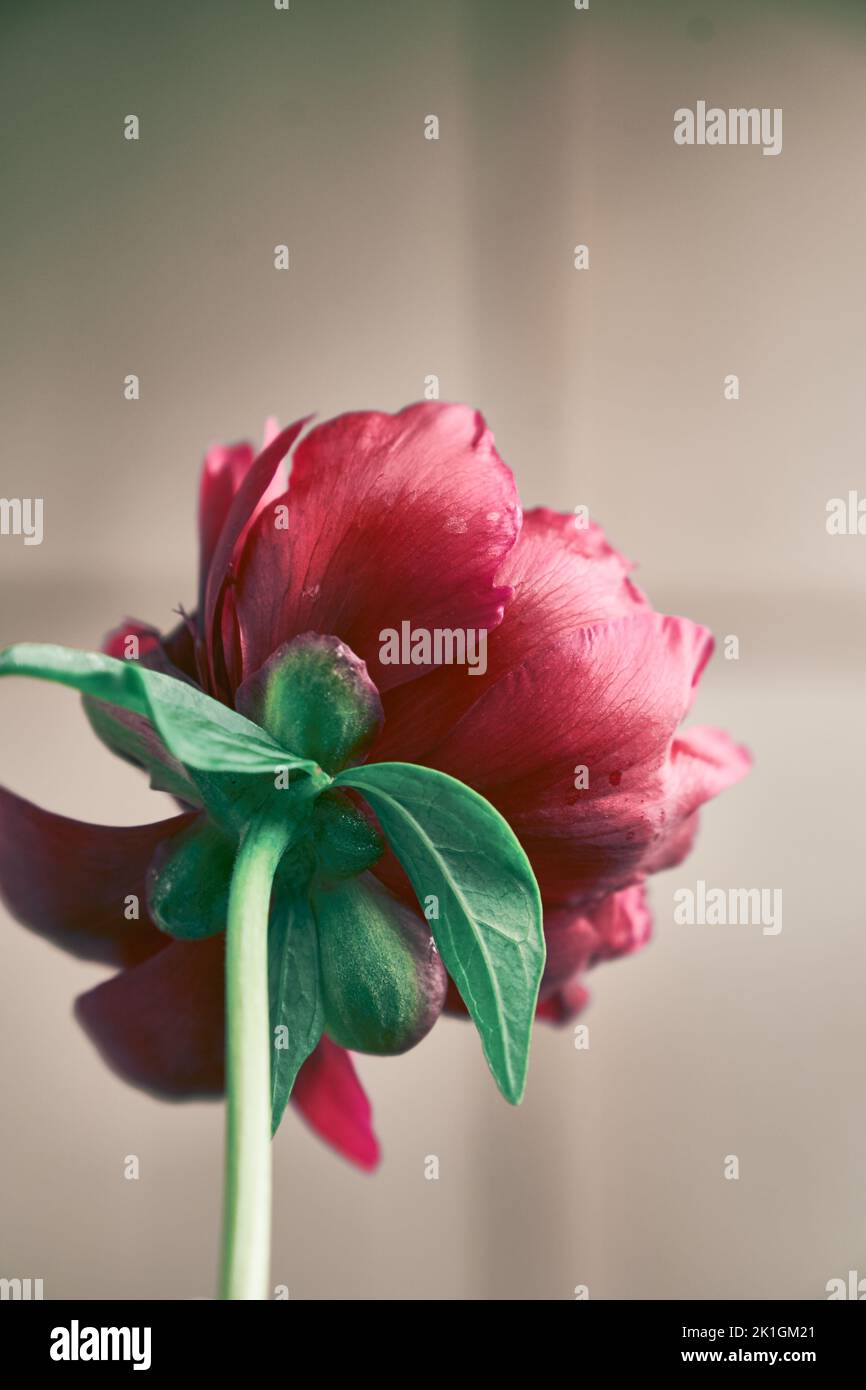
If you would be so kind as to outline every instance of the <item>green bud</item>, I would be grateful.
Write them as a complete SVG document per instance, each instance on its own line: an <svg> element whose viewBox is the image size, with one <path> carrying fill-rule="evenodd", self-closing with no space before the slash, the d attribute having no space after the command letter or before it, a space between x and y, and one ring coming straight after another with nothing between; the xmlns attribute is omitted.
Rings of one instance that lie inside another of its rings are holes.
<svg viewBox="0 0 866 1390"><path fill-rule="evenodd" d="M442 1010L448 979L432 937L424 921L367 873L361 877L313 894L312 905L318 928L325 1031L334 1042L351 1050L392 1056L410 1049L426 1035Z"/></svg>

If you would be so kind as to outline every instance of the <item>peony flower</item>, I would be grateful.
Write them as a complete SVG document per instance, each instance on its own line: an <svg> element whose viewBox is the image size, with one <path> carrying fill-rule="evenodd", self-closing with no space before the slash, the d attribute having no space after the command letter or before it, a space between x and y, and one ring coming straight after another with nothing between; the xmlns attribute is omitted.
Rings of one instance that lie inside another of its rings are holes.
<svg viewBox="0 0 866 1390"><path fill-rule="evenodd" d="M166 636L146 624L127 620L108 637L103 651L180 679L253 719L266 707L273 662L334 660L364 713L363 736L344 748L333 766L414 763L460 780L497 809L524 848L540 887L547 951L537 1016L560 1022L584 1006L586 970L644 945L651 925L643 887L648 874L681 862L695 837L698 807L746 773L749 756L720 731L700 727L679 731L712 648L711 634L692 622L655 613L598 527L540 507L523 516L513 480L479 414L437 401L390 414L350 413L304 432L305 420L269 437L259 456L247 445L212 450L205 460L199 506L200 574L197 609ZM181 802L177 816L132 829L87 825L41 810L8 791L0 791L0 885L11 910L24 924L78 955L118 967L119 972L79 998L76 1015L105 1058L126 1080L164 1098L218 1095L224 1086L224 935L174 940L159 924L177 846L193 843L207 816L191 802L183 769L142 714L88 702L96 733ZM325 1033L297 1072L291 1102L321 1137L364 1169L379 1159L370 1108L347 1049L394 1052L419 1042L444 1007L465 1013L465 1005L430 944L427 920L404 868L382 841L356 790L329 801L316 832L335 879L363 882L371 933L384 913L408 965L393 1021L357 1022L349 996L358 983L338 935L328 949ZM406 623L412 633L486 633L485 665L436 664L421 642L419 659L387 660L384 633L401 633ZM227 890L214 856L202 862L202 914L224 911ZM125 921L120 906L132 894L142 904L139 920ZM282 463L291 452L291 478L286 488Z"/></svg>

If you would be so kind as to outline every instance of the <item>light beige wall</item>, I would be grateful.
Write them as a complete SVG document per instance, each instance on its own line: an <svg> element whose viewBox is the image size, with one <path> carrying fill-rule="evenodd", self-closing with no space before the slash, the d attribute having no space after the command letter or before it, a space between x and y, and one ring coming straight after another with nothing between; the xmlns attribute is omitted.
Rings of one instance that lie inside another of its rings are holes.
<svg viewBox="0 0 866 1390"><path fill-rule="evenodd" d="M380 1175L360 1178L289 1119L278 1137L275 1278L300 1298L567 1298L580 1282L596 1297L821 1297L828 1278L866 1267L866 1107L863 1096L863 632L866 538L826 535L825 501L863 483L863 95L866 37L833 8L661 5L648 16L556 5L295 3L288 15L245 4L85 3L4 9L0 65L6 128L2 495L45 496L44 545L0 538L0 642L26 637L89 645L126 612L167 624L176 601L193 602L193 510L199 458L211 440L258 434L265 415L403 405L437 372L444 394L482 407L528 503L587 504L629 555L656 604L740 636L739 662L715 661L704 679L696 717L728 727L755 750L755 774L711 808L689 864L653 882L657 940L648 951L593 976L589 1052L575 1052L570 1032L538 1031L526 1104L514 1112L498 1099L469 1027L450 1021L402 1060L361 1059L386 1153ZM44 1277L47 1296L185 1297L211 1294L217 1242L222 1133L218 1107L163 1107L114 1080L70 1021L71 998L102 972L67 958L2 922L2 1275ZM133 823L162 815L164 803L95 744L73 699L61 690L9 682L2 687L3 781L53 809L88 819ZM672 111L698 100L784 108L784 153L674 147ZM701 877L714 885L782 887L784 931L674 926L671 893ZM140 143L121 140L126 113L142 116ZM272 270L272 247L290 243L291 272ZM142 400L123 402L125 373L141 374ZM590 272L572 270L574 243L590 244ZM722 399L725 373L740 374L741 400ZM424 115L441 117L441 141L423 140ZM440 1182L423 1180L424 1155L440 1156ZM121 1176L127 1153L142 1161L138 1184ZM740 1182L722 1178L729 1153L740 1156Z"/></svg>

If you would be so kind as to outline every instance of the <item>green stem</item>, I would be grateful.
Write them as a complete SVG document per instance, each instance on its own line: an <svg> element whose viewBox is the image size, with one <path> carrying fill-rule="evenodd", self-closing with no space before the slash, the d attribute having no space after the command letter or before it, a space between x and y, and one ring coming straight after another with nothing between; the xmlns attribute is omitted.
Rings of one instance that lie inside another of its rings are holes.
<svg viewBox="0 0 866 1390"><path fill-rule="evenodd" d="M268 979L268 919L273 876L291 836L291 826L264 822L251 822L242 837L231 882L226 935L226 1090L227 1111L224 1212L220 1298L232 1300L266 1299L268 1294L271 1228L271 1066Z"/></svg>

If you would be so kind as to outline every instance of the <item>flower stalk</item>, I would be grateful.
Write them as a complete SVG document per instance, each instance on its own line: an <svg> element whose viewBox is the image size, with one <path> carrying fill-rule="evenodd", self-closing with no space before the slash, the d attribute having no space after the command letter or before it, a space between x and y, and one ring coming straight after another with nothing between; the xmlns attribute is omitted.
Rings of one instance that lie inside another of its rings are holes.
<svg viewBox="0 0 866 1390"><path fill-rule="evenodd" d="M292 835L292 822L253 821L242 836L231 882L226 933L226 1096L227 1103L224 1208L220 1287L222 1300L259 1300L267 1298L270 1261L272 1189L269 1002L268 983L268 922L273 876Z"/></svg>

